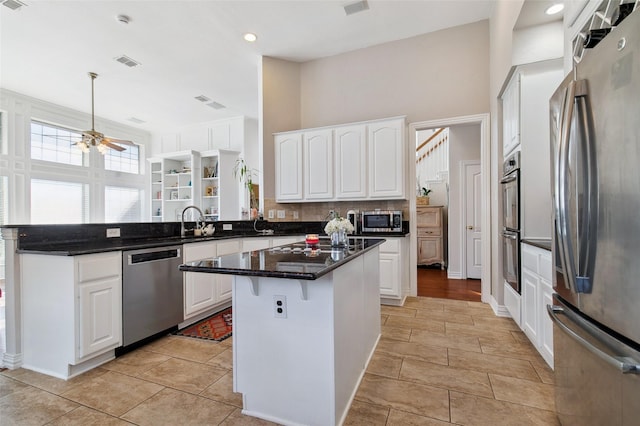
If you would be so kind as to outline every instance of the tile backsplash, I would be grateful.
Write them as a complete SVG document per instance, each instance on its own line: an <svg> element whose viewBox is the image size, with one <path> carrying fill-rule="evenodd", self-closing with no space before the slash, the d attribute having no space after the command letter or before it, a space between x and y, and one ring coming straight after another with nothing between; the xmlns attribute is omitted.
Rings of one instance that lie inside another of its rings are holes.
<svg viewBox="0 0 640 426"><path fill-rule="evenodd" d="M271 221L322 221L327 219L330 210L333 210L341 216L346 217L347 211L352 210L357 210L362 211L379 209L384 210L402 210L404 219L408 221L409 209L409 200L389 200L367 201L351 201L307 203L278 203L273 199L264 199L264 219ZM284 211L286 217L282 218L278 218L278 211ZM270 210L274 210L274 218L269 218L268 214Z"/></svg>

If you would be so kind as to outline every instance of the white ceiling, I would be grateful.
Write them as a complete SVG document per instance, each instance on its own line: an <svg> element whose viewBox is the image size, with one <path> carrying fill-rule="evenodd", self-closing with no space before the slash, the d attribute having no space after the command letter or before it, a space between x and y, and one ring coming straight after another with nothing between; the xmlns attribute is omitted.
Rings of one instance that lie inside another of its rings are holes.
<svg viewBox="0 0 640 426"><path fill-rule="evenodd" d="M137 1L69 1L21 0L27 4L16 12L0 5L0 87L84 112L90 112L90 80L86 73L92 71L100 74L95 83L96 115L139 128L157 131L239 115L258 118L258 67L261 55L302 62L490 18L494 0L369 0L369 10L347 16L342 6L353 1L314 1L310 0L282 1L143 0ZM128 68L113 59L124 54L142 63L137 68ZM193 98L202 94L228 108L215 110ZM241 38L246 31L258 34L258 41L250 45ZM128 15L131 19L128 25L118 22L115 17L120 14ZM127 120L132 116L146 122L137 125Z"/></svg>

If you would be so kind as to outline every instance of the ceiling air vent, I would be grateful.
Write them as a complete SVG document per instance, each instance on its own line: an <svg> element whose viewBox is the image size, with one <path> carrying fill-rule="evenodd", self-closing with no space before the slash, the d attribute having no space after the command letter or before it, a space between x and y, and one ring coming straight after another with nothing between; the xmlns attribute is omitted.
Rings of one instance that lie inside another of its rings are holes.
<svg viewBox="0 0 640 426"><path fill-rule="evenodd" d="M26 4L20 1L16 0L3 0L1 3L5 6L12 10L17 10L26 5Z"/></svg>
<svg viewBox="0 0 640 426"><path fill-rule="evenodd" d="M200 96L196 96L195 99L201 102L207 102L212 100L204 95L198 95Z"/></svg>
<svg viewBox="0 0 640 426"><path fill-rule="evenodd" d="M127 120L134 123L139 124L145 123L145 121L141 119L135 117L131 117L127 119Z"/></svg>
<svg viewBox="0 0 640 426"><path fill-rule="evenodd" d="M117 57L115 59L116 61L121 63L129 67L135 67L141 64L133 59L125 55L121 55L123 56Z"/></svg>
<svg viewBox="0 0 640 426"><path fill-rule="evenodd" d="M212 108L215 109L222 109L226 108L225 106L219 103L214 101L215 102L208 103L207 105Z"/></svg>
<svg viewBox="0 0 640 426"><path fill-rule="evenodd" d="M368 10L369 8L367 0L363 0L345 5L344 8L346 15L349 15L364 11L364 10Z"/></svg>

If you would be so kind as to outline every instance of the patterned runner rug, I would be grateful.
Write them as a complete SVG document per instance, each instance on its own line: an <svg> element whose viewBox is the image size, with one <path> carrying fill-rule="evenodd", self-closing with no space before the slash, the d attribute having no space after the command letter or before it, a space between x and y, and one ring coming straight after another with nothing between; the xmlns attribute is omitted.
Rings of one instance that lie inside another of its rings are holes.
<svg viewBox="0 0 640 426"><path fill-rule="evenodd" d="M209 340L221 341L231 336L232 334L232 311L230 307L224 310L183 329L175 332L172 334Z"/></svg>

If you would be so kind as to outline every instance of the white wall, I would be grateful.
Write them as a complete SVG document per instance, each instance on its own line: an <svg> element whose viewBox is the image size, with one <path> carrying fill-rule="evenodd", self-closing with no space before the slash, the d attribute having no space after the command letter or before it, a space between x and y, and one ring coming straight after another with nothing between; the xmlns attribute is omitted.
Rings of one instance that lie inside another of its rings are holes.
<svg viewBox="0 0 640 426"><path fill-rule="evenodd" d="M406 115L408 123L433 119L475 114L487 112L489 106L488 91L489 67L488 22L487 20L391 42L330 57L303 63L301 67L302 126L306 128L402 115Z"/></svg>
<svg viewBox="0 0 640 426"><path fill-rule="evenodd" d="M500 188L498 184L501 173L503 156L502 152L501 111L498 102L498 95L512 65L512 59L513 29L523 4L524 0L497 1L490 22L490 82L489 93L491 117L491 206L493 212L491 226L491 238L492 236L490 263L492 280L491 286L492 306L498 310L503 303L503 287L501 253L501 248L499 232L502 226L502 220L500 215L501 207ZM485 264L489 267L489 259Z"/></svg>
<svg viewBox="0 0 640 426"><path fill-rule="evenodd" d="M275 199L275 163L273 137L273 133L301 129L300 80L300 64L274 58L263 57L260 73L260 91L259 113L262 118L259 144L262 151L263 171L261 183L261 196Z"/></svg>
<svg viewBox="0 0 640 426"><path fill-rule="evenodd" d="M481 144L480 125L457 125L449 128L449 182L450 186L449 195L448 222L448 264L448 277L453 278L466 278L461 276L462 262L461 254L462 240L466 234L462 232L464 213L461 209L461 198L463 194L463 183L460 178L461 168L461 162L465 160L477 160L480 164L481 154ZM489 257L486 256L482 259L488 261Z"/></svg>
<svg viewBox="0 0 640 426"><path fill-rule="evenodd" d="M521 136L521 214L522 218L521 233L521 238L551 238L552 218L550 142L549 99L564 77L564 73L561 58L553 61L545 61L549 69L537 70L542 63L530 70L526 66L521 72L521 114L523 118L520 128Z"/></svg>
<svg viewBox="0 0 640 426"><path fill-rule="evenodd" d="M562 21L558 21L547 24L530 27L513 32L512 64L515 65L532 63L554 58L562 58L564 53L563 45L564 35L564 31Z"/></svg>

